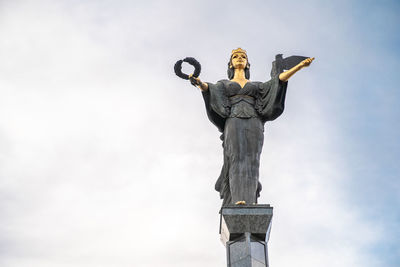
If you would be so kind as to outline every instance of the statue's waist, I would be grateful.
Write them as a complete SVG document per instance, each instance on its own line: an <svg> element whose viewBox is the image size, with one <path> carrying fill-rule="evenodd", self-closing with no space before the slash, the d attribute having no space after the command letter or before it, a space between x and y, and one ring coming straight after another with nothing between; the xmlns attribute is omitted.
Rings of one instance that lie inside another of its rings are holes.
<svg viewBox="0 0 400 267"><path fill-rule="evenodd" d="M253 97L245 95L236 95L229 98L231 106L230 110L230 114L229 117L245 118L258 117L258 115L254 107L255 101Z"/></svg>
<svg viewBox="0 0 400 267"><path fill-rule="evenodd" d="M254 97L246 95L236 95L229 97L229 98L231 105L233 105L240 102L240 101L244 101L248 103L249 104L254 105L255 101Z"/></svg>

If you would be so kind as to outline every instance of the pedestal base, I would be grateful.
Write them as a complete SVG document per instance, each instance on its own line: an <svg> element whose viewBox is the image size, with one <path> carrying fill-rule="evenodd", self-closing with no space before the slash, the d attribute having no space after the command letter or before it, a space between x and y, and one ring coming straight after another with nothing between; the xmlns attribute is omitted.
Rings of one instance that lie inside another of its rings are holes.
<svg viewBox="0 0 400 267"><path fill-rule="evenodd" d="M273 208L268 205L233 205L231 206L225 206L221 208L220 234L222 243L226 246L227 252L227 259L228 267L268 267L268 254L267 243L269 239L273 211L272 213Z"/></svg>

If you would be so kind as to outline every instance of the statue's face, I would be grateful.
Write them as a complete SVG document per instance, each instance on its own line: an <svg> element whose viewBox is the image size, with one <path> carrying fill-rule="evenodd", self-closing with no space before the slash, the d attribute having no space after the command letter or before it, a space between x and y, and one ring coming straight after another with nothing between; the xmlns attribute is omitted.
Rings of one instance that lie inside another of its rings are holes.
<svg viewBox="0 0 400 267"><path fill-rule="evenodd" d="M241 52L233 54L232 59L231 58L232 65L234 69L244 69L246 67L247 63L247 57L245 53L242 53Z"/></svg>

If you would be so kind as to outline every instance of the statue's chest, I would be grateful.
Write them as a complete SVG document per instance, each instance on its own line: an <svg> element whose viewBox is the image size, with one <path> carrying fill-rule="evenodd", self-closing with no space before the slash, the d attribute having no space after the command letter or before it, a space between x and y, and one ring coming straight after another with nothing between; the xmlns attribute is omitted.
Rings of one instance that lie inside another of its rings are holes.
<svg viewBox="0 0 400 267"><path fill-rule="evenodd" d="M239 83L230 81L228 81L225 85L225 92L228 97L238 95L246 95L254 97L257 95L258 88L255 84L251 82L247 82L242 88Z"/></svg>

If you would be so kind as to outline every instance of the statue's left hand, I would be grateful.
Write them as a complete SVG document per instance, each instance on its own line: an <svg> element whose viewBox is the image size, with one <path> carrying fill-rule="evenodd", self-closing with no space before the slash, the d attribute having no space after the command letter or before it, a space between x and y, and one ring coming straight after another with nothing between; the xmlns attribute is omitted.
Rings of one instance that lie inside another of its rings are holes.
<svg viewBox="0 0 400 267"><path fill-rule="evenodd" d="M300 63L289 70L281 73L280 75L279 73L279 78L280 80L285 82L289 80L289 78L295 74L298 71L305 67L308 67L312 62L315 58L313 56L312 58L308 58L300 62Z"/></svg>
<svg viewBox="0 0 400 267"><path fill-rule="evenodd" d="M302 68L304 67L308 67L312 62L315 58L313 56L312 58L308 58L299 63L299 64Z"/></svg>

